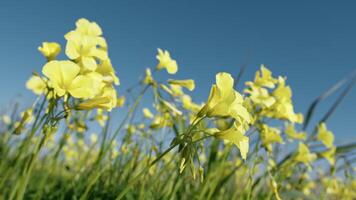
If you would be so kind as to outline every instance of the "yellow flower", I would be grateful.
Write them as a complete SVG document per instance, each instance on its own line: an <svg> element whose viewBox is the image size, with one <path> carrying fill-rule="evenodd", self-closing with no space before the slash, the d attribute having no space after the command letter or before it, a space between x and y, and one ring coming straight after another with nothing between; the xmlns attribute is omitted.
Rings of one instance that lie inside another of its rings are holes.
<svg viewBox="0 0 356 200"><path fill-rule="evenodd" d="M184 95L184 93L181 86L177 85L170 85L170 87L165 86L167 85L161 84L160 83L160 87L169 94L174 97L178 97Z"/></svg>
<svg viewBox="0 0 356 200"><path fill-rule="evenodd" d="M271 96L266 88L263 88L256 85L251 82L248 82L247 85L249 85L249 88L244 91L246 93L250 95L249 97L252 101L253 103L263 107L270 107L276 102L275 98ZM248 84L248 83L252 83L253 84Z"/></svg>
<svg viewBox="0 0 356 200"><path fill-rule="evenodd" d="M191 91L193 91L195 87L195 83L194 80L190 79L186 80L168 80L168 83L172 85L178 85L186 88Z"/></svg>
<svg viewBox="0 0 356 200"><path fill-rule="evenodd" d="M271 71L267 69L264 65L261 65L261 72L259 71L256 72L254 83L261 87L263 87L274 88L275 84L277 81L276 79L272 77L272 75Z"/></svg>
<svg viewBox="0 0 356 200"><path fill-rule="evenodd" d="M77 20L76 25L76 31L77 31L84 35L95 36L100 36L102 35L102 31L100 27L97 23L88 21L88 20L84 18L80 18L82 19Z"/></svg>
<svg viewBox="0 0 356 200"><path fill-rule="evenodd" d="M228 129L214 134L214 136L220 139L226 140L236 145L240 151L241 157L244 159L246 159L249 147L249 138L244 135L245 131L245 129L241 126L234 123L234 125L230 128Z"/></svg>
<svg viewBox="0 0 356 200"><path fill-rule="evenodd" d="M310 152L309 148L304 144L303 143L299 143L298 151L296 156L295 159L297 162L301 162L309 166L317 157L316 154Z"/></svg>
<svg viewBox="0 0 356 200"><path fill-rule="evenodd" d="M336 149L337 148L333 147L328 150L321 153L321 156L325 158L330 164L330 165L334 165L335 163L335 155Z"/></svg>
<svg viewBox="0 0 356 200"><path fill-rule="evenodd" d="M49 80L50 85L54 90L57 96L61 97L68 93L76 98L90 98L94 96L92 88L94 87L92 79L88 77L83 75L79 75L80 67L74 63L70 61L51 61L43 67L42 72Z"/></svg>
<svg viewBox="0 0 356 200"><path fill-rule="evenodd" d="M60 53L61 49L61 45L55 42L44 42L43 41L42 46L38 47L38 50L46 57L48 61L53 60L54 60L59 53Z"/></svg>
<svg viewBox="0 0 356 200"><path fill-rule="evenodd" d="M67 40L66 51L65 49L66 54L70 59L75 60L82 66L84 71L94 71L96 70L98 65L97 63L97 59L103 60L107 60L108 56L106 51L97 47L98 43L95 37L80 34L79 32L73 31L65 35L65 37Z"/></svg>
<svg viewBox="0 0 356 200"><path fill-rule="evenodd" d="M288 137L292 139L301 140L305 140L306 138L306 133L304 132L297 132L295 129L294 125L290 123L291 124L286 125L285 132Z"/></svg>
<svg viewBox="0 0 356 200"><path fill-rule="evenodd" d="M278 129L267 126L269 125L263 124L262 123L261 130L261 139L264 146L270 151L271 151L271 144L276 143L284 144L283 139L280 134L280 132Z"/></svg>
<svg viewBox="0 0 356 200"><path fill-rule="evenodd" d="M150 126L151 129L160 129L160 128L172 126L172 123L170 119L170 114L168 113L166 113L162 115L156 115L153 120Z"/></svg>
<svg viewBox="0 0 356 200"><path fill-rule="evenodd" d="M292 92L290 88L290 87L285 85L285 78L279 77L278 80L278 87L273 91L272 95L276 101L272 106L262 112L263 113L261 114L269 117L278 119L287 120L293 123L302 123L303 121L303 116L301 113L295 114L294 109L292 101Z"/></svg>
<svg viewBox="0 0 356 200"><path fill-rule="evenodd" d="M160 69L166 68L167 72L170 74L175 74L177 72L178 68L177 62L170 57L170 53L167 51L166 50L164 51L160 49L158 49L158 55L156 57L159 62L156 68L158 69L156 70L162 70Z"/></svg>
<svg viewBox="0 0 356 200"><path fill-rule="evenodd" d="M153 114L152 113L148 108L144 108L143 111L143 113L144 117L149 118L154 118Z"/></svg>
<svg viewBox="0 0 356 200"><path fill-rule="evenodd" d="M121 108L119 107L123 107L125 102L126 98L125 96L120 96L122 97L118 97L117 100L117 106L115 107Z"/></svg>
<svg viewBox="0 0 356 200"><path fill-rule="evenodd" d="M102 61L100 65L98 67L96 71L96 72L100 73L103 77L104 82L108 83L109 84L114 83L115 85L119 85L119 78L116 76L115 71L112 65L110 60L108 59L103 61Z"/></svg>
<svg viewBox="0 0 356 200"><path fill-rule="evenodd" d="M176 108L176 106L167 101L163 100L161 101L163 106L169 110L173 112L173 114L180 115L182 115L182 112Z"/></svg>
<svg viewBox="0 0 356 200"><path fill-rule="evenodd" d="M89 110L94 108L98 108L110 111L117 106L117 96L115 88L114 88L111 86L107 86L102 89L101 93L93 98L88 100L81 103L77 106L77 109Z"/></svg>
<svg viewBox="0 0 356 200"><path fill-rule="evenodd" d="M183 95L182 98L182 105L184 109L190 110L194 112L195 113L199 112L199 111L201 108L201 106L197 104L193 103L191 97L187 95Z"/></svg>
<svg viewBox="0 0 356 200"><path fill-rule="evenodd" d="M97 109L97 113L95 117L95 119L99 124L100 126L104 127L106 122L108 118L107 114L106 116L102 109Z"/></svg>
<svg viewBox="0 0 356 200"><path fill-rule="evenodd" d="M1 119L2 119L2 122L6 125L10 125L12 121L9 115L3 115Z"/></svg>
<svg viewBox="0 0 356 200"><path fill-rule="evenodd" d="M31 122L33 118L33 111L31 107L30 109L28 109L23 112L21 112L20 117L21 115L21 120L17 122L15 122L15 129L13 133L17 135L18 135L22 133L24 128L25 128L25 125Z"/></svg>
<svg viewBox="0 0 356 200"><path fill-rule="evenodd" d="M98 138L97 134L93 133L90 135L90 140L91 144L95 144L98 140Z"/></svg>
<svg viewBox="0 0 356 200"><path fill-rule="evenodd" d="M231 117L240 122L244 121L245 122L250 123L250 115L247 110L243 105L243 98L238 92L234 90L233 85L234 81L231 75L227 73L218 73L216 76L216 85L214 84L211 89L210 95L206 104L199 113L199 116L216 117Z"/></svg>
<svg viewBox="0 0 356 200"><path fill-rule="evenodd" d="M145 84L153 84L154 82L154 80L152 76L151 70L148 68L146 68L145 75L146 75L142 82Z"/></svg>
<svg viewBox="0 0 356 200"><path fill-rule="evenodd" d="M322 142L325 146L329 148L333 146L334 138L334 136L332 132L328 130L325 123L322 123L318 126L318 130L317 139Z"/></svg>
<svg viewBox="0 0 356 200"><path fill-rule="evenodd" d="M45 81L40 77L36 75L33 75L26 83L26 88L30 90L32 90L32 92L38 95L44 94L46 91L47 85Z"/></svg>

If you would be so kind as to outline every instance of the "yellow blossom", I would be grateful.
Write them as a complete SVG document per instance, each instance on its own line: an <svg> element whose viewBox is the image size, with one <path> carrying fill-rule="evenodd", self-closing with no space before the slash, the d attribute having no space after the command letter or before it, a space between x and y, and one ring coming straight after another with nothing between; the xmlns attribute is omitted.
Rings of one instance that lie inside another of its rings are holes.
<svg viewBox="0 0 356 200"><path fill-rule="evenodd" d="M295 159L297 162L301 162L309 166L317 157L316 154L310 152L309 148L304 144L303 143L299 143L298 151L296 156Z"/></svg>
<svg viewBox="0 0 356 200"><path fill-rule="evenodd" d="M97 109L97 113L95 117L95 119L99 124L100 126L104 127L106 122L108 118L107 114L106 116L102 109Z"/></svg>
<svg viewBox="0 0 356 200"><path fill-rule="evenodd" d="M180 115L182 115L182 112L176 108L176 106L167 101L163 100L162 101L162 102L164 106L164 107L173 112L173 114Z"/></svg>
<svg viewBox="0 0 356 200"><path fill-rule="evenodd" d="M261 139L264 146L270 151L271 151L271 144L276 143L284 144L283 139L280 134L280 132L278 129L267 126L269 125L263 124L262 123L261 130Z"/></svg>
<svg viewBox="0 0 356 200"><path fill-rule="evenodd" d="M250 115L247 110L243 105L243 98L238 92L234 90L233 86L234 81L231 75L227 73L218 73L216 76L216 85L214 84L211 89L211 91L207 102L204 106L199 113L200 116L215 117L231 117L240 122L244 121L248 123L250 122Z"/></svg>
<svg viewBox="0 0 356 200"><path fill-rule="evenodd" d="M249 98L251 99L253 103L263 107L270 107L276 102L275 98L271 96L266 88L263 88L258 86L254 84L251 84L249 88L245 90L245 93L249 94Z"/></svg>
<svg viewBox="0 0 356 200"><path fill-rule="evenodd" d="M214 134L215 137L226 140L233 143L234 144L239 148L241 156L244 159L246 159L249 147L249 138L244 135L245 131L243 127L239 125L235 124L230 128L228 129Z"/></svg>
<svg viewBox="0 0 356 200"><path fill-rule="evenodd" d="M322 142L325 146L329 148L333 146L334 138L334 136L332 132L328 130L325 123L322 123L318 126L318 130L317 139Z"/></svg>
<svg viewBox="0 0 356 200"><path fill-rule="evenodd" d="M98 139L98 138L97 134L93 133L90 135L90 140L91 144L93 144L97 143Z"/></svg>
<svg viewBox="0 0 356 200"><path fill-rule="evenodd" d="M21 134L23 130L25 127L25 125L31 122L33 118L33 111L31 107L30 109L28 109L23 112L21 112L20 117L21 115L21 120L15 123L15 127L14 134L18 134L17 135Z"/></svg>
<svg viewBox="0 0 356 200"><path fill-rule="evenodd" d="M11 124L11 120L12 121L10 116L8 115L3 115L2 118L1 117L3 123L7 125Z"/></svg>
<svg viewBox="0 0 356 200"><path fill-rule="evenodd" d="M144 117L149 118L154 118L153 114L152 113L148 108L144 108L143 111L143 113Z"/></svg>
<svg viewBox="0 0 356 200"><path fill-rule="evenodd" d="M153 129L160 129L160 128L172 126L172 120L171 122L169 113L165 113L162 115L156 115L151 123L150 128Z"/></svg>
<svg viewBox="0 0 356 200"><path fill-rule="evenodd" d="M330 165L334 165L335 163L335 155L336 149L337 148L333 147L328 150L321 153L321 156L325 158L330 164Z"/></svg>
<svg viewBox="0 0 356 200"><path fill-rule="evenodd" d="M43 41L42 46L38 47L38 50L46 57L48 61L53 60L55 59L60 52L61 50L61 45L55 42L44 42Z"/></svg>
<svg viewBox="0 0 356 200"><path fill-rule="evenodd" d="M184 93L181 86L177 85L170 85L170 87L165 86L167 85L161 84L160 83L160 87L169 94L174 97L178 97L184 95Z"/></svg>
<svg viewBox="0 0 356 200"><path fill-rule="evenodd" d="M145 75L145 77L142 82L145 84L150 84L154 83L154 80L152 76L151 70L148 68L146 68Z"/></svg>
<svg viewBox="0 0 356 200"><path fill-rule="evenodd" d="M120 96L122 97L118 97L117 100L117 106L115 107L119 107L117 108L122 107L123 107L126 100L126 97L124 96Z"/></svg>
<svg viewBox="0 0 356 200"><path fill-rule="evenodd" d="M195 87L195 83L194 80L190 79L186 79L188 80L169 80L168 83L172 85L178 85L186 88L191 91L193 91Z"/></svg>
<svg viewBox="0 0 356 200"><path fill-rule="evenodd" d="M108 59L103 61L102 61L100 65L98 67L96 71L96 72L100 73L103 77L104 82L106 82L108 84L114 83L115 85L119 85L119 78L116 76L115 71L112 65L110 60Z"/></svg>
<svg viewBox="0 0 356 200"><path fill-rule="evenodd" d="M108 56L106 51L97 47L98 44L96 38L90 36L84 35L79 34L81 33L75 32L71 32L65 35L65 37L67 40L66 51L65 49L66 54L70 59L75 60L82 66L84 71L94 71L96 70L98 65L97 63L97 59L103 60L107 60Z"/></svg>
<svg viewBox="0 0 356 200"><path fill-rule="evenodd" d="M254 83L262 87L274 88L275 84L277 81L276 79L272 77L272 75L271 71L267 69L264 65L261 65L261 72L259 71L256 72L256 74L255 78Z"/></svg>
<svg viewBox="0 0 356 200"><path fill-rule="evenodd" d="M89 110L89 109L98 108L110 111L117 106L117 99L116 90L111 86L108 86L104 87L101 93L93 98L88 100L81 103L77 106L78 109Z"/></svg>
<svg viewBox="0 0 356 200"><path fill-rule="evenodd" d="M32 90L32 92L38 95L44 94L46 91L47 85L45 81L40 77L36 75L33 75L26 83L26 88L30 90Z"/></svg>
<svg viewBox="0 0 356 200"><path fill-rule="evenodd" d="M301 140L305 140L306 138L306 133L304 132L297 132L295 129L294 124L290 124L292 123L286 125L285 132L288 137L288 138L292 139Z"/></svg>
<svg viewBox="0 0 356 200"><path fill-rule="evenodd" d="M182 105L184 109L190 110L194 112L195 113L199 112L199 111L201 108L201 106L197 104L194 103L189 95L183 95L181 98L182 101Z"/></svg>
<svg viewBox="0 0 356 200"><path fill-rule="evenodd" d="M167 51L166 50L164 51L160 49L158 49L158 55L156 57L159 62L156 68L158 69L156 70L162 70L160 69L166 68L167 72L170 74L175 74L177 72L178 68L177 62L170 57L170 53Z"/></svg>
<svg viewBox="0 0 356 200"><path fill-rule="evenodd" d="M77 20L76 25L76 31L77 31L84 35L94 36L98 36L102 35L102 31L100 27L97 23L88 21L88 20L84 18L80 18L82 19Z"/></svg>
<svg viewBox="0 0 356 200"><path fill-rule="evenodd" d="M50 84L53 88L57 96L61 97L68 93L76 98L91 98L94 94L92 88L94 87L93 83L94 83L92 79L88 77L83 75L79 75L80 70L79 66L74 63L70 61L51 61L44 66L42 71L45 76L49 78Z"/></svg>

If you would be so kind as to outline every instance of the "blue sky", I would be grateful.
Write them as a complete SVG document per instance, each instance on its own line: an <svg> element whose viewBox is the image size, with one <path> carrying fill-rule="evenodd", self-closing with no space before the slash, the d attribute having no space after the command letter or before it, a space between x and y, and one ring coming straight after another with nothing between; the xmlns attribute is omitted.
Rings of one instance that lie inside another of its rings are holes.
<svg viewBox="0 0 356 200"><path fill-rule="evenodd" d="M0 4L0 86L1 94L0 105L5 106L15 99L20 99L25 105L34 100L35 96L25 89L24 85L33 70L39 73L45 61L36 48L44 41L56 41L64 45L63 35L74 27L75 21L79 18L84 17L97 22L102 28L109 45L109 54L121 80L120 92L135 83L146 67L156 66L155 54L158 47L169 50L180 66L179 71L174 77L160 72L161 78L194 78L197 86L193 96L198 101L203 101L207 98L210 86L214 81L214 77L217 72L224 71L234 74L238 73L240 67L247 61L248 65L244 80L252 79L260 64L264 64L277 75L287 76L292 89L296 110L304 113L311 101L333 84L356 69L356 11L356 3L351 1L337 4L325 1L299 1L294 3L283 1L268 1L249 3L241 1L129 1L18 1L2 0ZM354 88L329 121L329 128L335 132L339 144L356 139L356 89ZM317 115L321 117L334 99L330 98L319 107Z"/></svg>

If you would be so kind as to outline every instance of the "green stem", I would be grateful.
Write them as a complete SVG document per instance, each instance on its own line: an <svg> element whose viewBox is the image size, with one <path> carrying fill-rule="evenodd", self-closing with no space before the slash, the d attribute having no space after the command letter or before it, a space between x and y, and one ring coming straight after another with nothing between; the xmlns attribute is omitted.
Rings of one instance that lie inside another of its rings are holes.
<svg viewBox="0 0 356 200"><path fill-rule="evenodd" d="M124 189L124 190L120 192L116 198L116 200L118 200L122 199L125 195L138 180L139 182L139 178L144 174L154 165L162 158L168 153L180 144L175 144L170 147L161 154L153 161L144 169L132 179Z"/></svg>

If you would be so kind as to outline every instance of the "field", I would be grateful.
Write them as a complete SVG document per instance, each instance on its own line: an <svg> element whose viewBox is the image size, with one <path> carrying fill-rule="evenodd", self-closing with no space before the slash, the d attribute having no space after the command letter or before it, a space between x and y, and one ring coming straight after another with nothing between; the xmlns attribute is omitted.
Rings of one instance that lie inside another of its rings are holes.
<svg viewBox="0 0 356 200"><path fill-rule="evenodd" d="M157 59L157 65L144 71L141 80L134 86L122 85L109 57L109 49L102 30L97 23L81 18L76 22L75 27L65 35L66 43L62 45L55 42L43 42L38 50L46 59L41 72L34 72L27 82L26 87L37 95L32 106L23 110L19 105L9 106L1 116L0 133L0 200L45 199L240 199L356 199L355 161L356 143L352 141L342 146L335 145L334 133L328 129L327 121L356 81L356 74L343 79L318 97L310 106L305 114L295 111L291 89L285 76L269 70L262 64L252 80L242 83L241 78L244 74L244 66L235 74L220 72L210 79L215 81L205 102L197 104L191 96L194 92L195 84L194 79L177 79L158 80L154 77L157 73L174 75L179 69L178 61L166 49L159 49L152 59ZM332 95L339 95L323 117L316 123L311 123L320 102ZM120 95L115 91L118 87L127 89L127 94ZM65 55L67 60L56 60L59 54ZM243 85L243 90L236 90L238 84ZM120 116L111 115L117 109Z"/></svg>

